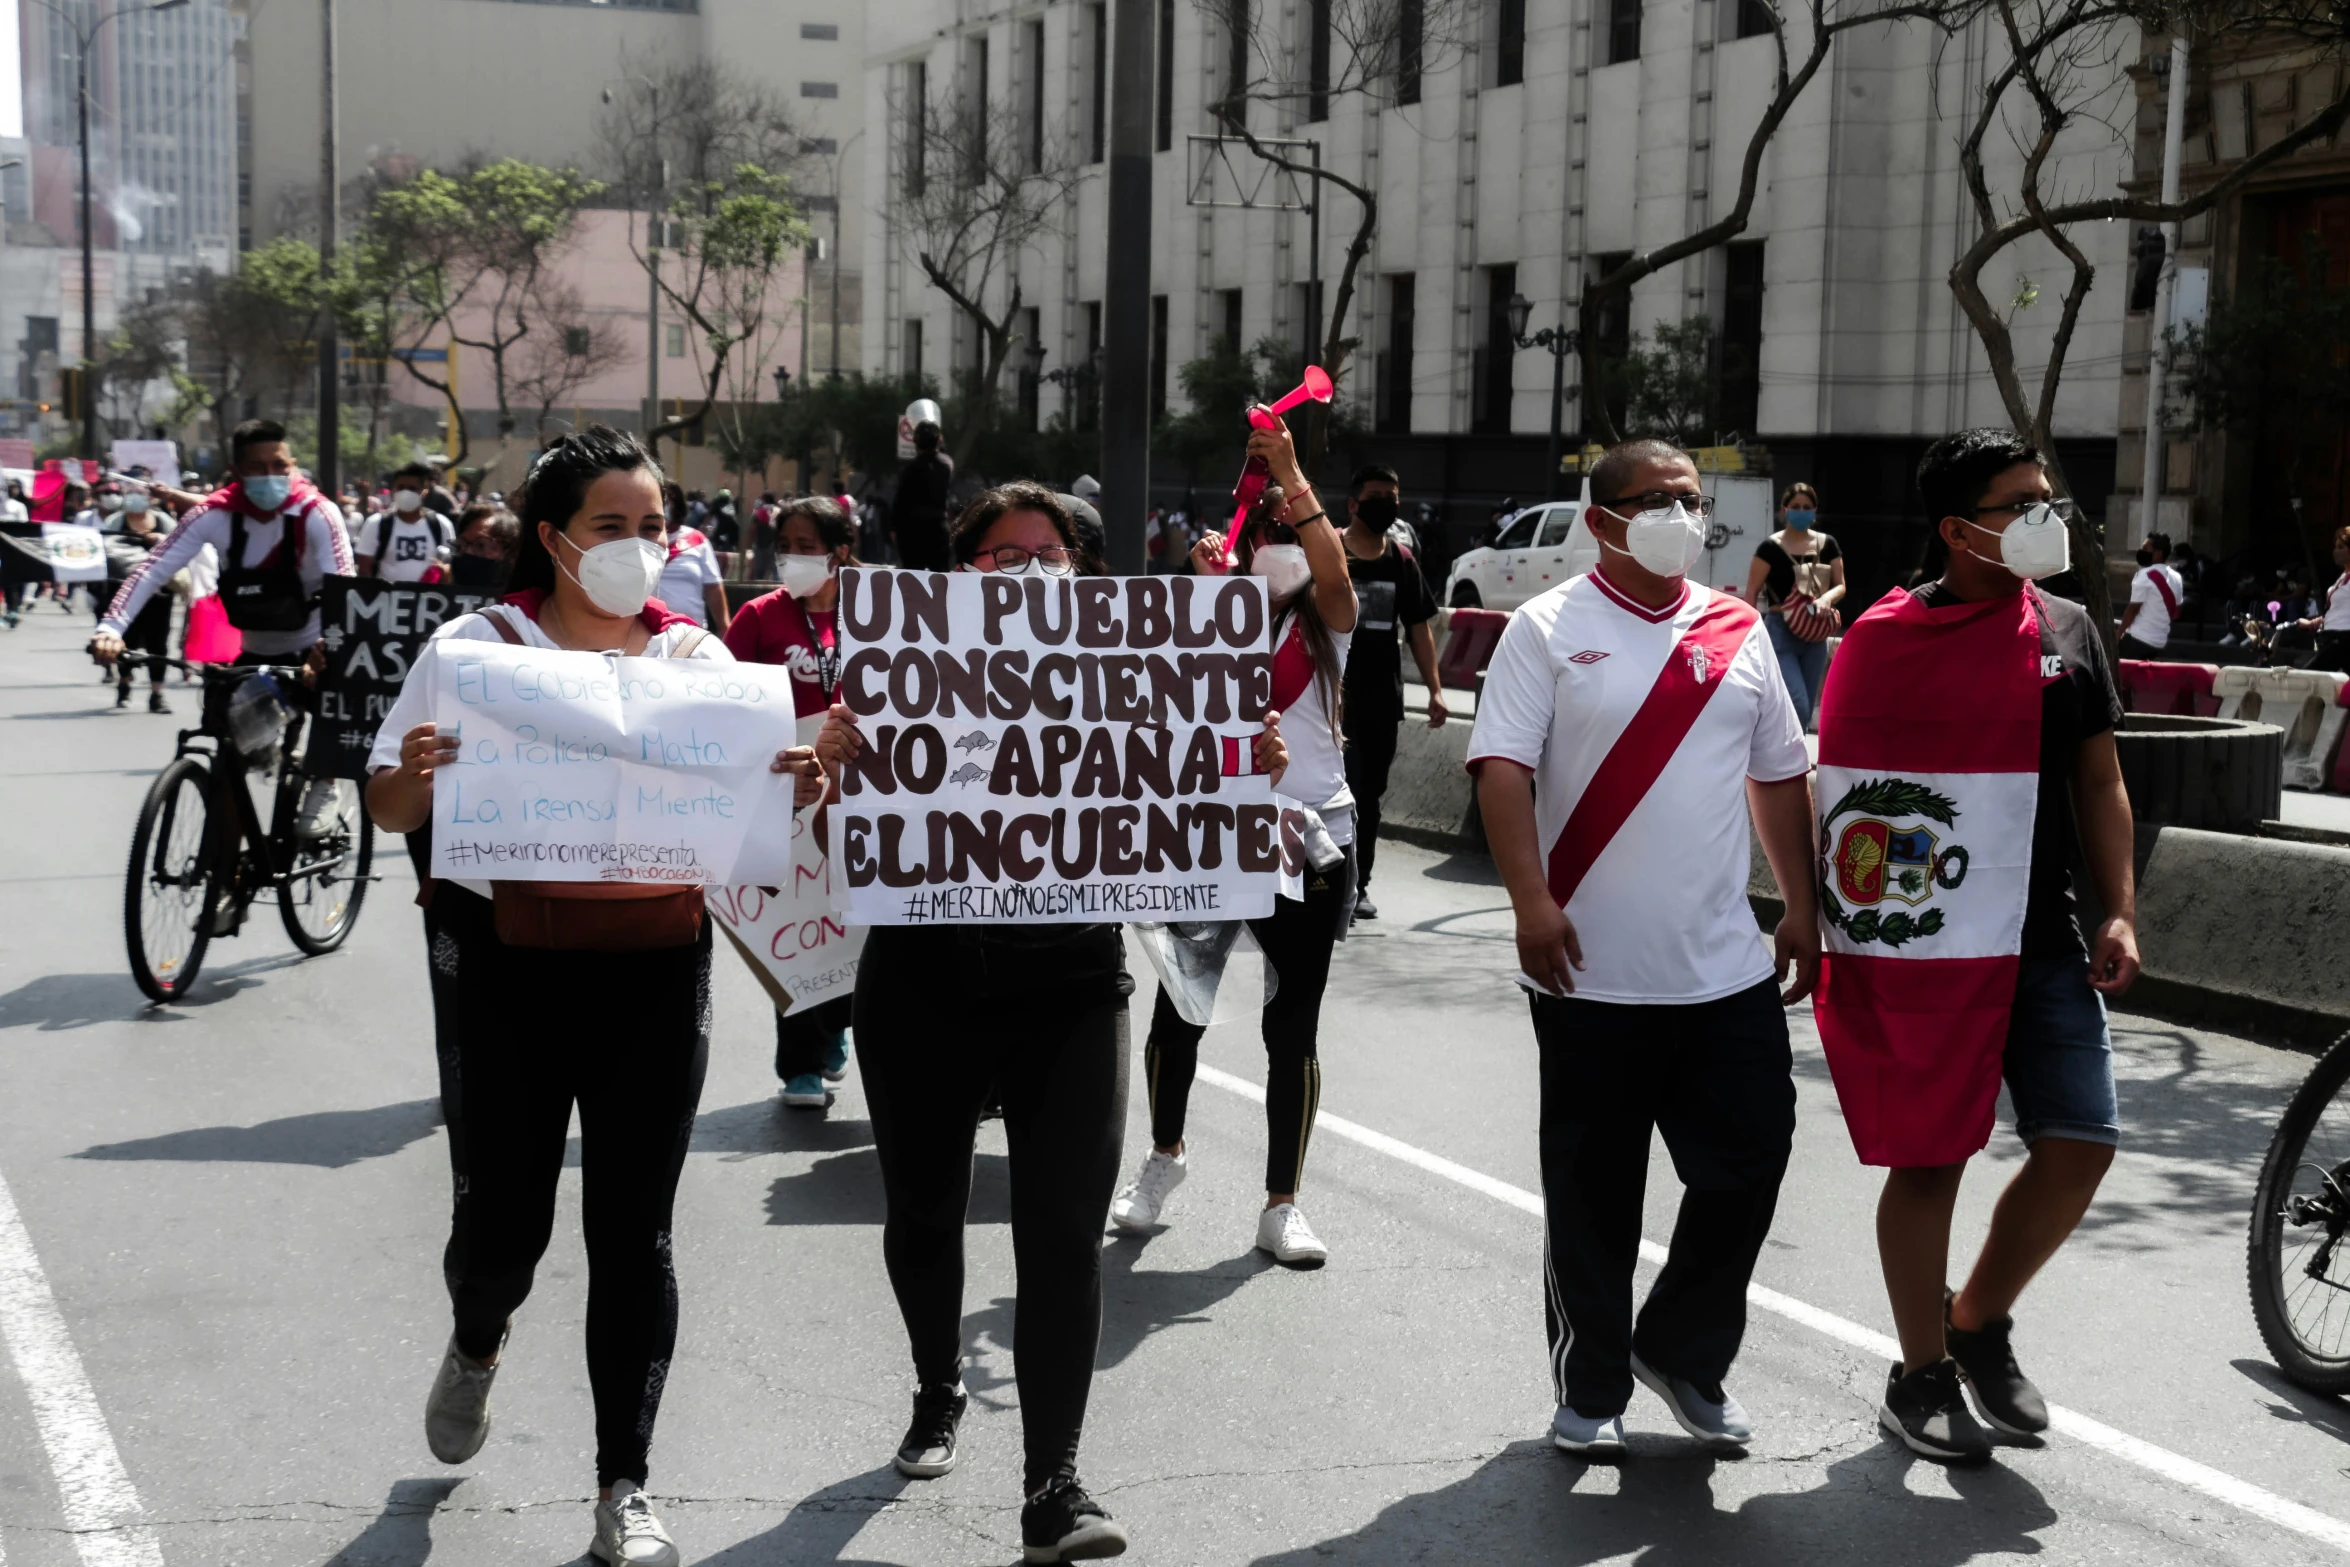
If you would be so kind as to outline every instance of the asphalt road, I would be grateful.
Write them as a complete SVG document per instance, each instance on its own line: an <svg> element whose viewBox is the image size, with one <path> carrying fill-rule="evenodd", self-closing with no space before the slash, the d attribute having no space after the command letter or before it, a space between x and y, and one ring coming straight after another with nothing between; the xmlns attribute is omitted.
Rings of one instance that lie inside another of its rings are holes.
<svg viewBox="0 0 2350 1567"><path fill-rule="evenodd" d="M1540 1300L1533 1047L1511 972L1505 902L1483 862L1385 845L1376 893L1386 915L1341 949L1323 1025L1326 1113L1368 1133L1317 1138L1304 1201L1334 1256L1319 1274L1284 1273L1252 1251L1262 1112L1228 1083L1263 1077L1253 1026L1212 1030L1193 1118L1194 1174L1156 1237L1115 1240L1084 1474L1151 1563L1840 1563L2340 1561L2350 1541L2350 1407L2290 1390L2267 1369L2244 1299L2242 1236L2257 1159L2305 1059L2221 1036L2119 1018L2125 1148L2087 1227L2023 1303L2018 1352L2053 1400L2101 1425L1958 1475L1908 1458L1874 1424L1884 1365L1837 1323L1887 1330L1870 1240L1875 1182L1852 1158L1807 1015L1798 1016L1799 1147L1758 1281L1825 1318L1758 1311L1733 1384L1761 1426L1751 1457L1716 1460L1682 1439L1645 1393L1631 1408L1635 1457L1620 1469L1575 1464L1549 1448ZM215 952L187 1004L150 1011L126 975L120 924L122 862L137 804L180 718L117 713L77 650L88 623L43 608L0 651L0 1328L0 1559L10 1567L398 1567L576 1562L587 1540L591 1475L575 1181L498 1388L498 1431L475 1463L444 1469L424 1450L419 1413L448 1325L437 1263L448 1202L418 920L397 852L344 952L301 961L267 913ZM942 1482L902 1482L888 1466L910 1390L903 1341L880 1264L878 1175L855 1075L825 1118L775 1109L765 1005L741 966L720 954L715 1055L676 1220L684 1328L654 1455L653 1489L690 1560L733 1567L800 1562L999 1563L1017 1559L1018 1444L1002 1138L983 1133L970 1232L971 1413L962 1469ZM1966 1189L1959 1230L1970 1246L2017 1148L2004 1130ZM1669 1235L1675 1187L1661 1149L1653 1163L1649 1236ZM1147 1144L1138 1092L1127 1146Z"/></svg>

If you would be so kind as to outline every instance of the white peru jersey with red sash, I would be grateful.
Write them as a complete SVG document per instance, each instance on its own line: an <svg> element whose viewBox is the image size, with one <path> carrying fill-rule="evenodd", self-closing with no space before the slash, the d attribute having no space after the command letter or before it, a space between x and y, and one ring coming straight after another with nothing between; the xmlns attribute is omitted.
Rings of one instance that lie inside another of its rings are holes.
<svg viewBox="0 0 2350 1567"><path fill-rule="evenodd" d="M2010 598L1930 607L1901 590L1886 595L1853 625L1838 649L1821 698L1816 796L1821 815L1823 962L1814 1012L1855 1151L1866 1164L1917 1168L1960 1162L1986 1145L1993 1127L2007 1030L2018 974L2037 803L2042 687L2053 677L2045 668L2034 589Z"/></svg>
<svg viewBox="0 0 2350 1567"><path fill-rule="evenodd" d="M1478 698L1468 766L1500 758L1534 771L1538 840L1552 893L1576 928L1586 967L1574 979L1578 997L1622 1003L1694 1003L1736 993L1773 976L1773 966L1746 897L1751 862L1745 782L1798 778L1810 767L1802 732L1757 612L1733 596L1691 584L1664 610L1640 606L1595 571L1539 595L1514 614L1496 650Z"/></svg>

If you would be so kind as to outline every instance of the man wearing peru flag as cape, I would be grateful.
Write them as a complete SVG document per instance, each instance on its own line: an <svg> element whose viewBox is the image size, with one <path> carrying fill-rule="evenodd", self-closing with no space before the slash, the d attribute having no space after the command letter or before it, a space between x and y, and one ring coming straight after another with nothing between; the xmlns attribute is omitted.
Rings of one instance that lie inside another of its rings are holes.
<svg viewBox="0 0 2350 1567"><path fill-rule="evenodd" d="M1809 993L1819 948L1811 894L1810 756L1769 640L1752 605L1687 581L1711 505L1687 456L1661 441L1632 441L1594 464L1584 525L1602 546L1597 568L1529 601L1505 628L1480 692L1469 754L1486 835L1513 904L1518 958L1540 1056L1540 1155L1546 1210L1545 1302L1556 1403L1552 1441L1577 1455L1618 1454L1636 1380L1657 1393L1681 1427L1711 1444L1745 1445L1752 1423L1723 1384L1743 1335L1746 1286L1770 1225L1790 1148L1795 1110L1786 1007ZM1661 1132L1685 1190L1668 1260L1635 1318L1633 1288L1652 1132ZM1767 946L1746 897L1752 826L1788 894L1786 917Z"/></svg>
<svg viewBox="0 0 2350 1567"><path fill-rule="evenodd" d="M2111 735L2121 711L2102 641L2083 609L2029 584L2070 567L2069 503L2054 498L2037 452L2005 430L1972 430L1936 443L1919 466L1919 486L1949 560L1939 581L1886 595L1855 623L1837 650L1821 700L1818 756L1823 962L1814 1011L1849 1131L1862 1161L1890 1167L1878 1217L1880 1251L1904 1359L1890 1374L1879 1420L1917 1452L1951 1462L1987 1458L1990 1440L1968 1411L1962 1385L1986 1421L2014 1435L2045 1431L2048 1412L2010 1350L2013 1302L2087 1211L2119 1135L2103 994L2118 994L2136 975L2131 816ZM2003 1077L2030 1155L1996 1210L1984 1250L1962 1292L1947 1296L1948 1231L1964 1163L1989 1140ZM2072 911L2070 867L2077 853L2090 867L2103 920L2086 945Z"/></svg>

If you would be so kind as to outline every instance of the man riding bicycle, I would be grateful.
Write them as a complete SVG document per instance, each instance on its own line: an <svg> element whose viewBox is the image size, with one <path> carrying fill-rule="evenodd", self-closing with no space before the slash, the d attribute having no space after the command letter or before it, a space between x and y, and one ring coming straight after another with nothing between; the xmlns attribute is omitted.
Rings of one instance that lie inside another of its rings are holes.
<svg viewBox="0 0 2350 1567"><path fill-rule="evenodd" d="M207 498L124 580L89 647L97 661L110 665L123 653L125 630L156 592L210 544L221 562L219 593L229 621L244 637L239 663L282 664L305 661L321 641L319 595L324 577L354 575L349 542L339 509L300 474L287 445L283 425L255 418L237 426L229 439L235 481ZM341 805L339 781L320 777L309 784L298 818L297 834L315 839L330 830Z"/></svg>

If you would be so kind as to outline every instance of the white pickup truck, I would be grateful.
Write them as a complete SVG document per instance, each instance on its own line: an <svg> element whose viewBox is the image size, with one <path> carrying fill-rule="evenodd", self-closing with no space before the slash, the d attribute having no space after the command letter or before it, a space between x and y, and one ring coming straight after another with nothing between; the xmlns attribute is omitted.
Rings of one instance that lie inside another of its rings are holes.
<svg viewBox="0 0 2350 1567"><path fill-rule="evenodd" d="M1505 521L1494 544L1466 551L1454 561L1445 588L1444 603L1451 607L1511 611L1537 595L1591 569L1601 553L1595 538L1577 521L1591 502L1588 476L1577 500L1537 503ZM1691 570L1690 579L1737 593L1744 591L1748 563L1757 544L1774 529L1775 517L1771 478L1744 474L1701 474L1701 487L1718 501L1709 525L1706 550Z"/></svg>

